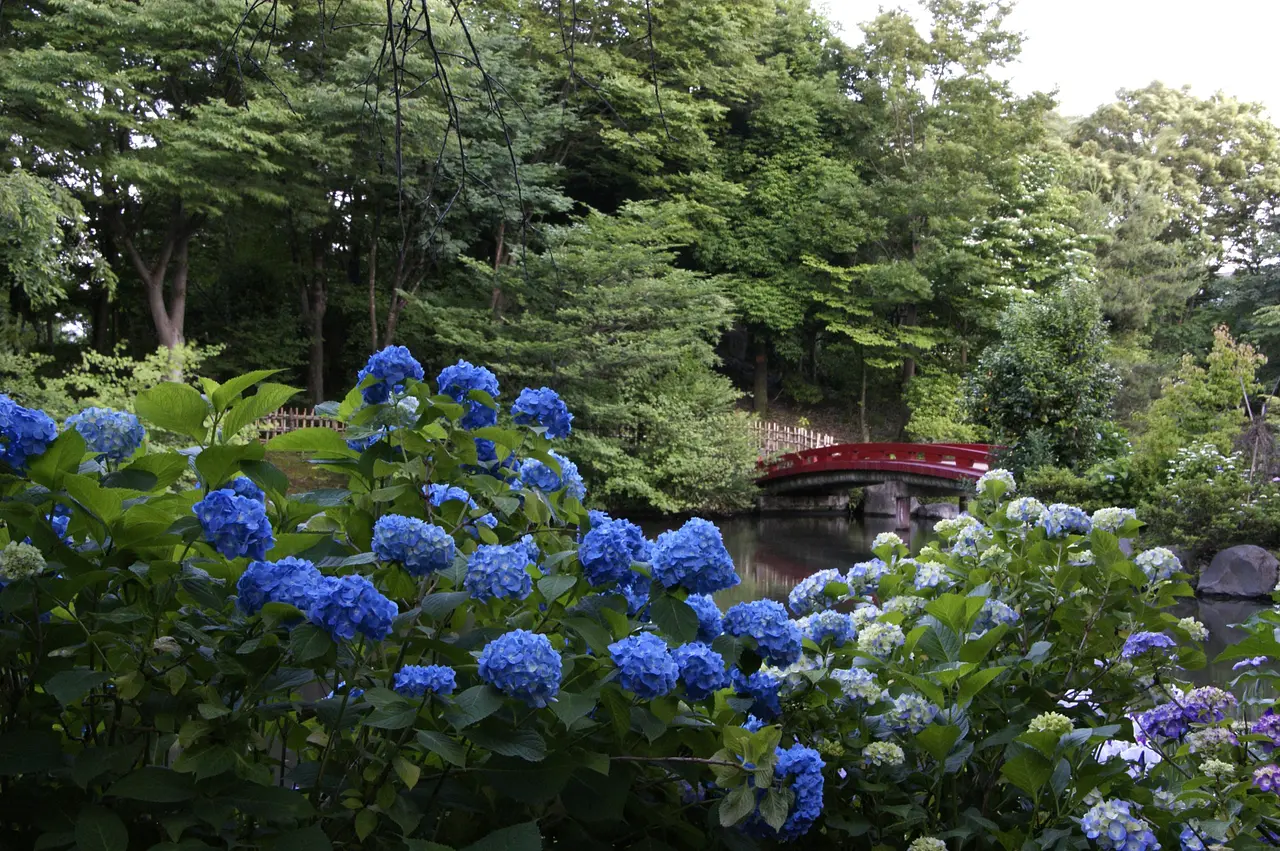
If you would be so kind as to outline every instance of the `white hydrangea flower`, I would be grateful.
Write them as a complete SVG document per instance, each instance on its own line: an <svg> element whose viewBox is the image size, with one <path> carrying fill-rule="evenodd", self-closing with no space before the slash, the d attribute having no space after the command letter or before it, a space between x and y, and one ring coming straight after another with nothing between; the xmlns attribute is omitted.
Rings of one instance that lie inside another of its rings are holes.
<svg viewBox="0 0 1280 851"><path fill-rule="evenodd" d="M994 483L998 482L1004 485L1003 494L1011 495L1017 492L1016 482L1012 473L1007 470L998 468L990 470L982 475L976 483L977 493L981 496L986 496Z"/></svg>
<svg viewBox="0 0 1280 851"><path fill-rule="evenodd" d="M1177 622L1177 626L1187 632L1193 640L1200 641L1204 641L1209 637L1209 632L1206 626L1201 622L1192 617L1184 617Z"/></svg>
<svg viewBox="0 0 1280 851"><path fill-rule="evenodd" d="M901 747L894 743L877 741L869 744L864 748L862 753L865 761L868 765L879 766L897 766L903 763L905 755Z"/></svg>
<svg viewBox="0 0 1280 851"><path fill-rule="evenodd" d="M20 542L11 541L0 552L0 578L10 582L36 576L43 572L46 566L45 558L39 549L32 545Z"/></svg>
<svg viewBox="0 0 1280 851"><path fill-rule="evenodd" d="M1137 520L1136 510L1130 508L1107 507L1094 512L1091 518L1092 527L1116 534L1129 519Z"/></svg>
<svg viewBox="0 0 1280 851"><path fill-rule="evenodd" d="M903 546L903 542L900 536L892 532L883 532L876 535L873 541L872 548L873 551L885 545L896 547Z"/></svg>

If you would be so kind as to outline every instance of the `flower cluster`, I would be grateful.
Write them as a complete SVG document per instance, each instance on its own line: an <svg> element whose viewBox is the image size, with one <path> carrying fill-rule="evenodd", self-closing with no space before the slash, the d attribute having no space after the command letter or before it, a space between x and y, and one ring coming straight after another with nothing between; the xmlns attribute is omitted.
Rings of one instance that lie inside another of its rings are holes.
<svg viewBox="0 0 1280 851"><path fill-rule="evenodd" d="M839 685L846 699L871 704L880 699L882 689L872 673L864 668L855 667L847 669L836 669L831 672L831 676Z"/></svg>
<svg viewBox="0 0 1280 851"><path fill-rule="evenodd" d="M265 503L266 499L265 492L254 482L246 476L241 475L234 478L225 486L239 496Z"/></svg>
<svg viewBox="0 0 1280 851"><path fill-rule="evenodd" d="M1190 616L1179 619L1177 623L1177 627L1185 631L1193 640L1200 641L1204 641L1209 637L1209 632L1206 626L1201 622Z"/></svg>
<svg viewBox="0 0 1280 851"><path fill-rule="evenodd" d="M11 541L0 551L0 580L13 581L29 578L41 574L46 566L46 561L40 550L34 546L23 542Z"/></svg>
<svg viewBox="0 0 1280 851"><path fill-rule="evenodd" d="M1078 507L1060 503L1056 503L1047 507L1038 524L1049 538L1061 538L1072 534L1087 535L1091 528L1090 516Z"/></svg>
<svg viewBox="0 0 1280 851"><path fill-rule="evenodd" d="M774 600L759 600L736 604L727 611L722 619L725 633L736 636L746 636L755 640L759 654L768 664L778 667L788 667L800 657L802 650L802 637L795 623L788 618L785 608Z"/></svg>
<svg viewBox="0 0 1280 851"><path fill-rule="evenodd" d="M458 486L433 483L426 486L425 490L429 504L434 507L441 507L445 502L452 501L460 502L469 508L478 507L475 501L467 490Z"/></svg>
<svg viewBox="0 0 1280 851"><path fill-rule="evenodd" d="M884 546L894 547L895 548L905 545L900 536L893 532L883 532L877 534L873 540L872 549L874 552Z"/></svg>
<svg viewBox="0 0 1280 851"><path fill-rule="evenodd" d="M495 425L497 421L497 409L468 397L471 391L478 390L495 399L499 394L499 386L496 376L488 369L476 366L460 359L457 364L444 368L437 377L438 392L451 398L464 406L465 412L459 423L462 428L469 430Z"/></svg>
<svg viewBox="0 0 1280 851"><path fill-rule="evenodd" d="M910 619L923 611L928 602L925 598L912 595L897 595L884 602L883 612L900 612Z"/></svg>
<svg viewBox="0 0 1280 851"><path fill-rule="evenodd" d="M912 841L909 845L907 851L947 851L945 843L941 840L933 837L921 837Z"/></svg>
<svg viewBox="0 0 1280 851"><path fill-rule="evenodd" d="M128 412L98 407L89 407L69 417L64 425L69 428L75 428L85 440L86 448L93 453L106 456L111 461L119 462L133 455L145 439L145 431L136 416Z"/></svg>
<svg viewBox="0 0 1280 851"><path fill-rule="evenodd" d="M1270 752L1280 746L1280 714L1276 713L1274 708L1268 708L1249 728L1251 733L1268 737L1269 741L1261 743L1264 750Z"/></svg>
<svg viewBox="0 0 1280 851"><path fill-rule="evenodd" d="M951 548L951 554L962 557L977 557L990 543L992 539L991 531L979 523L973 523L966 526L959 531Z"/></svg>
<svg viewBox="0 0 1280 851"><path fill-rule="evenodd" d="M895 698L892 707L885 717L886 721L894 731L916 734L932 723L940 711L939 707L917 694L907 691Z"/></svg>
<svg viewBox="0 0 1280 851"><path fill-rule="evenodd" d="M359 384L363 384L366 378L371 377L376 380L361 389L362 398L366 404L381 404L387 402L391 395L404 392L404 383L409 377L420 381L424 378L424 369L405 346L389 346L371 356L364 367L358 373L357 380Z"/></svg>
<svg viewBox="0 0 1280 851"><path fill-rule="evenodd" d="M422 666L418 665L405 665L394 676L394 690L399 694L410 697L423 697L429 694L451 695L456 689L456 673L453 668L441 665Z"/></svg>
<svg viewBox="0 0 1280 851"><path fill-rule="evenodd" d="M1131 634L1126 640L1121 651L1121 658L1130 660L1144 655L1154 650L1173 648L1177 646L1175 641L1165 634L1145 631L1139 631Z"/></svg>
<svg viewBox="0 0 1280 851"><path fill-rule="evenodd" d="M586 495L585 485L575 463L553 451L549 454L561 468L559 473L549 466L534 458L526 459L522 464L519 471L521 483L546 493L552 493L563 489L568 497L581 501Z"/></svg>
<svg viewBox="0 0 1280 851"><path fill-rule="evenodd" d="M859 603L851 614L851 618L854 624L855 629L860 631L864 629L870 624L874 622L883 614L882 610L873 604L869 603Z"/></svg>
<svg viewBox="0 0 1280 851"><path fill-rule="evenodd" d="M697 641L709 643L722 634L723 630L723 624L722 615L715 601L709 595L697 594L692 594L687 597L685 602L693 609L698 619L698 626Z"/></svg>
<svg viewBox="0 0 1280 851"><path fill-rule="evenodd" d="M231 489L220 489L211 492L202 500L194 504L193 511L201 525L204 537L226 558L231 559L247 556L260 561L275 542L264 505L261 501L238 495Z"/></svg>
<svg viewBox="0 0 1280 851"><path fill-rule="evenodd" d="M905 755L903 749L895 743L882 741L875 741L867 745L862 752L863 761L868 767L873 766L877 767L886 766L892 767L900 765L905 761Z"/></svg>
<svg viewBox="0 0 1280 851"><path fill-rule="evenodd" d="M28 458L42 454L50 443L57 437L57 424L44 412L23 407L5 395L0 394L0 460L16 470L23 470Z"/></svg>
<svg viewBox="0 0 1280 851"><path fill-rule="evenodd" d="M409 573L415 576L423 576L449 567L453 561L456 546L452 537L442 528L420 519L394 514L381 516L374 525L372 545L373 552L380 560L400 562Z"/></svg>
<svg viewBox="0 0 1280 851"><path fill-rule="evenodd" d="M600 586L612 582L622 582L628 580L632 573L632 564L636 562L649 562L652 548L641 529L633 523L624 519L606 519L593 525L583 538L579 550L579 559L588 582L594 586Z"/></svg>
<svg viewBox="0 0 1280 851"><path fill-rule="evenodd" d="M703 700L716 691L727 686L729 681L723 657L706 644L701 642L694 642L677 647L670 653L678 667L680 680L684 685L687 696L693 700Z"/></svg>
<svg viewBox="0 0 1280 851"><path fill-rule="evenodd" d="M876 621L870 624L858 633L858 647L859 651L882 659L891 656L895 650L905 644L905 636L901 628L895 624Z"/></svg>
<svg viewBox="0 0 1280 851"><path fill-rule="evenodd" d="M1280 765L1269 764L1256 769L1253 774L1253 783L1260 791L1280 793Z"/></svg>
<svg viewBox="0 0 1280 851"><path fill-rule="evenodd" d="M546 429L546 437L554 439L564 438L570 435L573 416L557 393L549 388L543 387L539 389L524 388L511 408L516 425L536 425Z"/></svg>
<svg viewBox="0 0 1280 851"><path fill-rule="evenodd" d="M523 600L532 592L532 580L527 568L529 564L527 548L521 542L509 545L480 545L468 558L463 586L472 598L483 602L492 599L504 599Z"/></svg>
<svg viewBox="0 0 1280 851"><path fill-rule="evenodd" d="M1182 571L1182 566L1178 558L1168 549L1161 547L1158 547L1144 551L1134 558L1134 563L1147 577L1152 584L1170 580L1175 573Z"/></svg>
<svg viewBox="0 0 1280 851"><path fill-rule="evenodd" d="M979 635L983 634L998 625L1003 624L1011 627L1017 623L1019 619L1018 613L1004 602L994 598L987 598L979 611L972 628L972 632Z"/></svg>
<svg viewBox="0 0 1280 851"><path fill-rule="evenodd" d="M920 590L942 586L950 585L951 581L944 565L934 562L918 563L913 582L915 589Z"/></svg>
<svg viewBox="0 0 1280 851"><path fill-rule="evenodd" d="M1073 728L1073 723L1067 716L1054 712L1047 712L1039 715L1031 721L1028 727L1028 731L1033 733L1040 732L1047 732L1059 737L1071 732Z"/></svg>
<svg viewBox="0 0 1280 851"><path fill-rule="evenodd" d="M514 697L535 708L546 707L558 694L563 663L560 655L553 647L547 636L522 629L517 629L500 636L486 644L478 658L478 671L480 678L509 696Z"/></svg>
<svg viewBox="0 0 1280 851"><path fill-rule="evenodd" d="M776 752L775 777L783 781L790 780L789 787L793 794L793 800L787 819L775 834L758 813L754 813L746 826L750 832L765 836L775 835L783 841L789 841L806 834L817 820L823 808L824 780L822 773L825 764L820 755L815 749L800 744L795 744L786 749L779 748Z"/></svg>
<svg viewBox="0 0 1280 851"><path fill-rule="evenodd" d="M391 633L392 623L398 612L396 604L380 593L367 578L356 575L347 575L339 577L326 577L316 591L307 613L308 620L322 627L336 640L354 638L357 632L375 641L381 641Z"/></svg>
<svg viewBox="0 0 1280 851"><path fill-rule="evenodd" d="M834 647L842 647L856 636L856 630L849 614L829 610L825 610L803 618L801 629L805 636L819 645L830 642Z"/></svg>
<svg viewBox="0 0 1280 851"><path fill-rule="evenodd" d="M741 581L736 571L731 557L724 545L719 529L709 521L699 518L692 518L676 530L664 532L658 537L652 553L653 577L666 588L681 587L695 594L711 594L737 585Z"/></svg>
<svg viewBox="0 0 1280 851"><path fill-rule="evenodd" d="M1002 469L992 469L983 474L976 483L976 490L979 496L985 497L989 496L997 498L1001 495L1013 495L1017 490L1015 479L1010 471ZM996 485L1003 485L997 489Z"/></svg>
<svg viewBox="0 0 1280 851"><path fill-rule="evenodd" d="M943 519L936 522L933 528L936 534L945 540L950 540L959 535L962 530L979 522L977 519L966 513L956 518Z"/></svg>
<svg viewBox="0 0 1280 851"><path fill-rule="evenodd" d="M311 561L295 557L286 557L277 562L252 561L237 582L237 605L247 614L255 614L268 602L285 603L306 612L324 584L324 577Z"/></svg>
<svg viewBox="0 0 1280 851"><path fill-rule="evenodd" d="M839 598L828 596L825 592L826 587L832 583L845 584L845 575L835 569L822 569L799 581L791 590L788 597L788 607L797 616L832 608L839 602Z"/></svg>
<svg viewBox="0 0 1280 851"><path fill-rule="evenodd" d="M1191 753L1221 753L1239 745L1239 739L1228 729L1220 727L1208 727L1195 730L1186 735L1186 740Z"/></svg>
<svg viewBox="0 0 1280 851"><path fill-rule="evenodd" d="M1095 841L1100 849L1107 851L1155 851L1161 846L1145 820L1135 816L1132 811L1135 805L1125 800L1111 799L1101 801L1094 805L1081 820L1081 827L1088 838Z"/></svg>
<svg viewBox="0 0 1280 851"><path fill-rule="evenodd" d="M861 594L873 592L877 589L880 581L890 570L889 565L879 558L874 558L870 560L854 564L847 573L844 580L849 587L852 593Z"/></svg>
<svg viewBox="0 0 1280 851"><path fill-rule="evenodd" d="M1043 503L1033 497L1020 497L1010 502L1006 508L1006 518L1018 522L1024 525L1031 525L1037 523L1044 514L1046 509Z"/></svg>
<svg viewBox="0 0 1280 851"><path fill-rule="evenodd" d="M1134 721L1145 735L1166 739L1181 739L1190 728L1181 706L1173 702L1158 705L1139 714Z"/></svg>
<svg viewBox="0 0 1280 851"><path fill-rule="evenodd" d="M613 642L608 647L612 660L619 670L618 682L624 688L633 692L642 699L652 699L666 695L674 689L680 670L663 640L652 633L642 633Z"/></svg>
<svg viewBox="0 0 1280 851"><path fill-rule="evenodd" d="M770 719L777 717L781 712L780 695L781 683L779 679L766 671L759 670L749 676L744 675L736 667L730 672L731 684L737 694L749 697L754 701L750 713L761 718Z"/></svg>
<svg viewBox="0 0 1280 851"><path fill-rule="evenodd" d="M1128 521L1137 519L1136 510L1129 508L1108 507L1095 511L1090 519L1091 527L1114 534L1119 532Z"/></svg>

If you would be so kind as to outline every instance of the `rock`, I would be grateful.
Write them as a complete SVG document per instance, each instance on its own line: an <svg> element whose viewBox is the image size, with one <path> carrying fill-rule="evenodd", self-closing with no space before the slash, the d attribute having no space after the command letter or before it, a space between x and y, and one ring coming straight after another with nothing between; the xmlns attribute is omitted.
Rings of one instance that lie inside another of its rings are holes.
<svg viewBox="0 0 1280 851"><path fill-rule="evenodd" d="M1280 562L1265 549L1252 545L1242 545L1229 548L1218 553L1201 575L1197 591L1202 594L1231 597L1265 597L1271 594L1276 585Z"/></svg>
<svg viewBox="0 0 1280 851"><path fill-rule="evenodd" d="M913 517L939 520L944 519L956 519L961 512L959 505L945 502L937 503L920 503L913 499L911 513Z"/></svg>
<svg viewBox="0 0 1280 851"><path fill-rule="evenodd" d="M878 485L866 487L861 508L864 515L871 516L884 516L893 517L897 515L897 499L906 497L906 487L904 483L893 481Z"/></svg>

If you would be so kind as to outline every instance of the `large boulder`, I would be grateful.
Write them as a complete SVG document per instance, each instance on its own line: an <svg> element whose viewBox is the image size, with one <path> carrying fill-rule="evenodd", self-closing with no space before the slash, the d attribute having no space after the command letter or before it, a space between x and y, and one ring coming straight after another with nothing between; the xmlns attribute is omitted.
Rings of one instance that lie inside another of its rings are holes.
<svg viewBox="0 0 1280 851"><path fill-rule="evenodd" d="M923 503L913 498L911 502L911 516L919 518L924 518L937 520L957 518L961 512L960 506L954 503L943 502L933 503Z"/></svg>
<svg viewBox="0 0 1280 851"><path fill-rule="evenodd" d="M1265 549L1252 545L1240 545L1218 552L1201 575L1198 590L1201 594L1231 597L1267 597L1274 590L1280 570L1280 562Z"/></svg>

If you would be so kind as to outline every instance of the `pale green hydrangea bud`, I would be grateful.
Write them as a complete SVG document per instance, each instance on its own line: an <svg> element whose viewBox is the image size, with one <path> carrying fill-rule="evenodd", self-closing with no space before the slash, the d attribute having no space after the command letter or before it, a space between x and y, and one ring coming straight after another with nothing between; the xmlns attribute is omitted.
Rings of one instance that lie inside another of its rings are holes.
<svg viewBox="0 0 1280 851"><path fill-rule="evenodd" d="M0 578L10 582L36 576L44 571L46 564L43 554L38 548L29 544L18 542L9 542L0 553Z"/></svg>
<svg viewBox="0 0 1280 851"><path fill-rule="evenodd" d="M1177 626L1188 633L1193 640L1200 641L1205 641L1208 637L1209 633L1204 624L1192 617L1184 617L1177 622Z"/></svg>
<svg viewBox="0 0 1280 851"><path fill-rule="evenodd" d="M1051 712L1046 712L1033 719L1028 728L1029 732L1048 732L1060 737L1072 731L1073 727L1071 720L1061 713Z"/></svg>
<svg viewBox="0 0 1280 851"><path fill-rule="evenodd" d="M868 765L877 766L897 766L902 764L905 758L902 748L894 743L877 741L869 744L862 750L863 758Z"/></svg>
<svg viewBox="0 0 1280 851"><path fill-rule="evenodd" d="M908 851L947 851L945 843L939 839L931 837L920 837L911 842L908 847Z"/></svg>
<svg viewBox="0 0 1280 851"><path fill-rule="evenodd" d="M1200 767L1200 771L1205 775L1214 779L1229 779L1234 775L1235 769L1234 765L1225 761L1214 758L1211 758L1204 761Z"/></svg>

